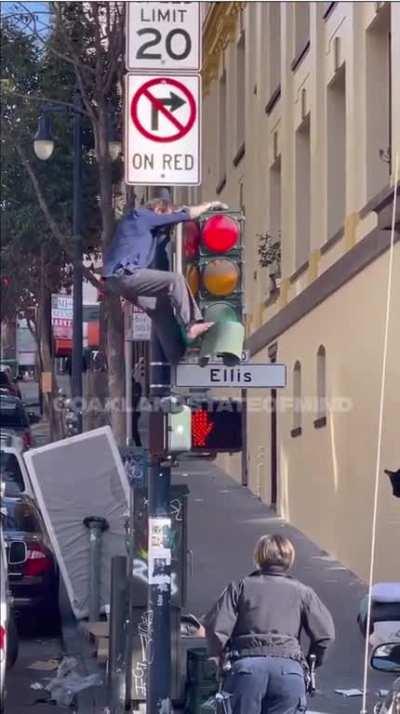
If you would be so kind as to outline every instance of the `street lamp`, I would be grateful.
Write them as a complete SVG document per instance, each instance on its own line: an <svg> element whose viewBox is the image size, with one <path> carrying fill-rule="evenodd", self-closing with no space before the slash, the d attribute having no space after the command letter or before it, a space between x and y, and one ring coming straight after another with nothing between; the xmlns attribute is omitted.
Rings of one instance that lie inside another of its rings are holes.
<svg viewBox="0 0 400 714"><path fill-rule="evenodd" d="M110 157L113 162L117 160L121 154L122 146L120 136L115 124L113 117L113 115L110 110L108 118L108 148Z"/></svg>
<svg viewBox="0 0 400 714"><path fill-rule="evenodd" d="M54 150L54 140L52 139L51 120L47 114L44 114L39 117L38 125L38 129L34 137L34 150L37 157L41 160L46 160L50 158Z"/></svg>
<svg viewBox="0 0 400 714"><path fill-rule="evenodd" d="M37 132L34 137L34 150L37 157L41 160L46 160L50 158L54 150L54 141L52 137L50 113L55 112L66 112L72 114L73 118L73 215L72 222L73 244L73 327L72 352L71 392L76 418L76 433L82 433L82 401L83 393L82 374L83 352L83 307L82 284L83 280L82 259L83 249L81 231L81 181L82 159L82 141L81 122L83 110L80 92L76 89L74 93L73 104L67 105L54 101L42 108L43 112L39 119ZM108 142L110 158L114 161L118 158L121 152L121 144L117 137L114 123L109 123Z"/></svg>
<svg viewBox="0 0 400 714"><path fill-rule="evenodd" d="M73 312L72 359L71 386L71 393L74 404L76 416L76 433L82 433L82 399L83 395L82 372L83 348L83 311L82 288L83 273L82 268L81 206L81 180L82 146L81 126L82 106L79 90L75 90L73 104L66 105L56 101L44 106L38 124L38 129L34 138L34 150L38 159L45 160L50 158L54 149L54 141L51 134L51 120L49 114L63 112L71 113L73 117L73 213L72 222L73 244Z"/></svg>

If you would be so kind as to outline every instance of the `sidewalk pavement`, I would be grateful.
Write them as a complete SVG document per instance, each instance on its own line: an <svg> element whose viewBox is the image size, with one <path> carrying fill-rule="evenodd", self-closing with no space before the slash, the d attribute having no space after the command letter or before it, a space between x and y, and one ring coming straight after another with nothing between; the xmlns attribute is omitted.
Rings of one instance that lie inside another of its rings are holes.
<svg viewBox="0 0 400 714"><path fill-rule="evenodd" d="M188 524L189 547L193 552L194 572L189 581L187 610L199 616L205 613L230 581L239 579L254 569L252 558L255 542L261 534L278 532L289 537L296 547L296 562L293 575L314 588L333 615L336 627L336 639L325 665L317 675L318 694L310 701L310 711L326 714L360 714L362 697L346 697L334 693L335 689L362 688L364 645L356 620L360 601L366 591L365 583L320 549L297 530L278 517L247 489L238 484L210 461L187 458L174 474L174 483L184 483L189 487ZM371 713L378 689L389 689L393 680L392 676L369 669L368 682L369 700Z"/></svg>
<svg viewBox="0 0 400 714"><path fill-rule="evenodd" d="M318 673L318 692L310 702L309 713L322 714L359 714L361 707L361 697L348 698L334 693L335 689L362 688L364 645L356 620L360 601L366 592L366 584L302 534L279 517L247 489L238 484L212 462L204 459L185 458L173 474L173 483L186 484L190 490L188 502L188 546L193 555L193 574L188 583L188 600L185 610L199 616L205 614L228 583L241 578L253 569L252 555L255 543L260 535L277 531L289 537L296 547L296 560L293 575L314 588L333 615L336 628L336 640L325 665ZM67 605L63 615L63 642L68 654L81 655L82 671L88 674L98 670L91 653L80 632ZM372 711L378 689L390 689L394 677L370 670L368 675L369 710ZM80 712L93 705L96 711L104 711L105 693L95 688L80 696ZM34 427L37 446L46 442L46 422Z"/></svg>

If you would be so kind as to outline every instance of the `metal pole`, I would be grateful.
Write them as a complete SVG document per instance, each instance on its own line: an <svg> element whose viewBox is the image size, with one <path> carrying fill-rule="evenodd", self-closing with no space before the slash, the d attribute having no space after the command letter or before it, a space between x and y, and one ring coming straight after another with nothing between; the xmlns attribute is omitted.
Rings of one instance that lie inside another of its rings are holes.
<svg viewBox="0 0 400 714"><path fill-rule="evenodd" d="M119 714L125 710L125 700L126 678L125 668L126 646L126 623L128 615L127 600L128 591L127 562L126 556L114 556L111 561L111 587L110 610L110 628L108 674L110 714Z"/></svg>
<svg viewBox="0 0 400 714"><path fill-rule="evenodd" d="M147 714L170 714L171 710L171 543L171 522L169 514L169 501L171 474L170 465L166 458L168 415L163 413L156 405L151 415L150 428L150 442L151 466L149 475L148 490L149 541L148 552L148 605L151 627L147 659L148 665L147 696ZM153 329L151 345L151 395L158 397L167 396L170 392L170 372L160 344Z"/></svg>
<svg viewBox="0 0 400 714"><path fill-rule="evenodd" d="M89 529L89 591L88 595L89 603L89 622L95 622L99 619L101 603L100 600L100 581L101 559L101 542L103 533L109 526L107 521L104 517L89 516L84 519L83 524Z"/></svg>
<svg viewBox="0 0 400 714"><path fill-rule="evenodd" d="M126 411L126 445L130 446L132 439L132 366L133 344L131 340L125 339L125 389Z"/></svg>
<svg viewBox="0 0 400 714"><path fill-rule="evenodd" d="M74 96L73 133L73 241L74 245L73 296L73 327L72 358L71 391L77 420L76 425L77 434L82 432L82 399L83 395L82 376L83 346L83 309L82 286L83 275L82 266L81 208L81 101L79 91L76 90Z"/></svg>
<svg viewBox="0 0 400 714"><path fill-rule="evenodd" d="M183 225L179 223L176 227L175 252L176 272L182 274L183 272Z"/></svg>

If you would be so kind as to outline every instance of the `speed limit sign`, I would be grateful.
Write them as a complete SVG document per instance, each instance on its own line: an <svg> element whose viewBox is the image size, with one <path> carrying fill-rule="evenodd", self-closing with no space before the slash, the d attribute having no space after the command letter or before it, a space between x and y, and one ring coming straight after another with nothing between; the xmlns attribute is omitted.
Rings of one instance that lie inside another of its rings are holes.
<svg viewBox="0 0 400 714"><path fill-rule="evenodd" d="M200 2L128 2L127 31L127 54L126 61L127 69L134 72L199 72L201 67L201 43Z"/></svg>

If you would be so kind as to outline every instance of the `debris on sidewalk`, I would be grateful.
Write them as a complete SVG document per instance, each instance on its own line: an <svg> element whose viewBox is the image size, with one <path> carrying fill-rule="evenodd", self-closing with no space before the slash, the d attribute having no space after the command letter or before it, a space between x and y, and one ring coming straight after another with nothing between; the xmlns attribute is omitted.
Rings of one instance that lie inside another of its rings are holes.
<svg viewBox="0 0 400 714"><path fill-rule="evenodd" d="M59 660L54 659L44 660L36 660L31 664L26 667L29 669L39 671L47 671L51 672L57 669L59 665Z"/></svg>
<svg viewBox="0 0 400 714"><path fill-rule="evenodd" d="M82 675L75 671L78 664L77 660L73 657L65 657L59 665L56 677L50 680L45 689L50 693L51 700L55 701L57 705L70 706L74 699L75 695L87 688L95 686L101 686L103 682L100 674Z"/></svg>
<svg viewBox="0 0 400 714"><path fill-rule="evenodd" d="M30 686L31 689L36 690L40 690L44 689L44 685L39 682L33 682Z"/></svg>
<svg viewBox="0 0 400 714"><path fill-rule="evenodd" d="M363 692L360 689L354 688L350 689L335 689L334 692L345 697L349 697L362 696Z"/></svg>

